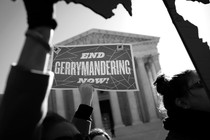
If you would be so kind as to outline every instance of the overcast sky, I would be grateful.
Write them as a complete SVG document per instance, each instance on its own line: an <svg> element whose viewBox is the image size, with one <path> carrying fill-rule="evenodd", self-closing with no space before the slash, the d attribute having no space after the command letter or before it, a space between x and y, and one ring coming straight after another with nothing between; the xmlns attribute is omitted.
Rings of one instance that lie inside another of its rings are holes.
<svg viewBox="0 0 210 140"><path fill-rule="evenodd" d="M56 6L56 16L58 24L53 40L53 44L60 42L81 33L94 28L132 33L160 37L160 41L157 46L160 54L160 61L162 72L170 75L186 69L194 69L190 59L172 23L164 5L161 0L132 0L133 16L131 17L124 8L120 5L114 10L115 16L107 20L79 4L76 5L72 3L68 5L64 2L59 2ZM21 0L17 0L15 3L9 0L1 0L0 3L0 93L3 93L7 76L11 63L16 62L19 56L24 40L24 34L27 28L26 21L26 13ZM183 0L177 0L178 12L184 16L184 18L199 26L199 36L210 44L209 38L210 34L210 6L201 4L196 2L191 2Z"/></svg>

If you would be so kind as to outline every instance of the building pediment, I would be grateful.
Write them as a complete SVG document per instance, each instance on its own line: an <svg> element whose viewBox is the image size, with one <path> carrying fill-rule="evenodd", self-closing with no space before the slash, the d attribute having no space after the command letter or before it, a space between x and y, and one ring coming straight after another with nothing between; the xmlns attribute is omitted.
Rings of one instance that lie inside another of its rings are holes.
<svg viewBox="0 0 210 140"><path fill-rule="evenodd" d="M134 44L143 43L155 42L153 41L158 42L159 38L157 37L143 35L128 33L113 31L97 29L92 29L85 32L73 37L63 41L59 43L56 44L59 45L76 45L93 44L101 44L118 43L127 43Z"/></svg>

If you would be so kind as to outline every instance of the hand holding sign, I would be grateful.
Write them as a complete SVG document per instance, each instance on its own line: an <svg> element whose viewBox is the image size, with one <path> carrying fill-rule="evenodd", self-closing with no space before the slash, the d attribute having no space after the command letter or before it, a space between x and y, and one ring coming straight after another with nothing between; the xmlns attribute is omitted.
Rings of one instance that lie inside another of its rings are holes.
<svg viewBox="0 0 210 140"><path fill-rule="evenodd" d="M78 46L80 45L70 46L66 45L66 46L55 45L52 58L52 66L51 68L55 75L54 83L53 84L53 88L68 89L77 88L83 83L88 83L94 85L94 89L107 90L121 90L125 91L130 90L138 90L136 77L135 72L135 67L133 59L133 54L132 48L130 44L125 44L124 43L120 50L118 45L122 46L121 44L97 44L93 45L84 45Z"/></svg>
<svg viewBox="0 0 210 140"><path fill-rule="evenodd" d="M93 95L94 87L93 89L92 85L85 83L83 85L82 83L79 87L79 91L81 95L81 101L82 99L81 104L85 104L91 106Z"/></svg>

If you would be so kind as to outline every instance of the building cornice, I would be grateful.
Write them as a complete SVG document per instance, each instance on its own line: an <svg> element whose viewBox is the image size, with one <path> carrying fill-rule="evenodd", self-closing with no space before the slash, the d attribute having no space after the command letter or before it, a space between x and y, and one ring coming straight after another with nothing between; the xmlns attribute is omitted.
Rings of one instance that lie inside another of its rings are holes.
<svg viewBox="0 0 210 140"><path fill-rule="evenodd" d="M93 29L89 30L80 34L68 39L56 44L57 45L75 45L94 44L103 44L116 43L120 43L137 44L149 44L156 43L159 41L159 37L149 36L136 34L130 33L120 32L107 30L97 29Z"/></svg>

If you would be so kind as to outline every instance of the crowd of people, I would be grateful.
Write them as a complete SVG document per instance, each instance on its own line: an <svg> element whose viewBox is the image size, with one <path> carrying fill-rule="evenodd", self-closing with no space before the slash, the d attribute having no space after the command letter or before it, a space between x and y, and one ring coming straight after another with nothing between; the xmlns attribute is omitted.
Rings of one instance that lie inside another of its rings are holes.
<svg viewBox="0 0 210 140"><path fill-rule="evenodd" d="M27 14L28 27L24 44L19 58L16 64L12 65L7 81L6 86L0 108L0 140L7 140L17 139L26 140L111 140L111 138L107 132L101 128L95 128L91 129L91 115L93 110L92 101L94 88L89 84L83 84L78 88L81 95L81 103L74 115L73 119L69 121L55 112L50 112L47 107L48 103L48 99L54 75L47 68L51 47L50 42L53 36L53 32L56 28L57 24L55 19L53 17L53 10L54 4L59 0L30 0L23 0ZM164 75L159 75L154 83L158 92L162 97L163 104L167 114L163 122L164 124L164 128L169 131L166 140L190 140L207 139L209 138L208 131L210 124L210 102L203 84L195 70L187 70L169 79ZM40 10L36 10L38 6ZM66 0L67 3L71 1Z"/></svg>

